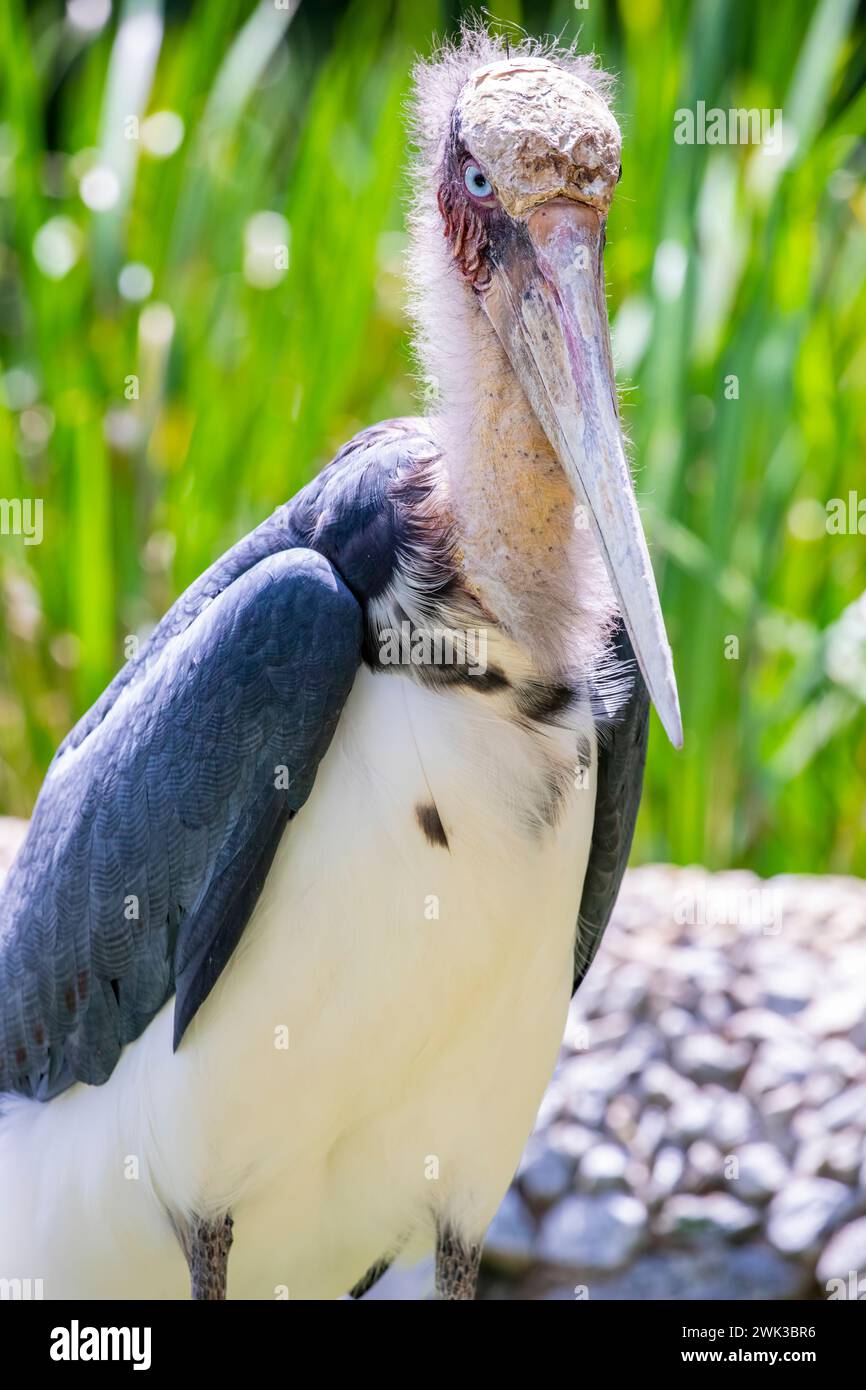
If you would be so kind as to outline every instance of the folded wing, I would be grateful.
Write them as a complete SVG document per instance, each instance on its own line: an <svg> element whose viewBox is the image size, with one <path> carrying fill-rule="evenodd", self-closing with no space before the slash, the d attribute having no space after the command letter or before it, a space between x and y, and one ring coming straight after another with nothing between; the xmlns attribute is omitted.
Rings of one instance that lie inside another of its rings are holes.
<svg viewBox="0 0 866 1390"><path fill-rule="evenodd" d="M110 1076L124 1045L138 1036L175 990L175 1046L225 965L254 907L280 838L308 797L353 681L362 650L361 608L327 558L299 547L270 553L239 574L177 630L163 637L157 650L61 748L43 785L24 844L0 893L0 1087L45 1099L78 1080L99 1084Z"/></svg>

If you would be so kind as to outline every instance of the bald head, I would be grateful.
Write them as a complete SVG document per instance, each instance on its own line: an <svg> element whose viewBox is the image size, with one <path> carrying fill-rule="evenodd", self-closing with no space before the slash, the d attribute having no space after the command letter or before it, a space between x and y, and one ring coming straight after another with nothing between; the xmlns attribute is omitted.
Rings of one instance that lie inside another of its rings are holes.
<svg viewBox="0 0 866 1390"><path fill-rule="evenodd" d="M604 214L608 210L620 171L621 138L618 125L603 98L577 74L546 59L525 57L493 62L477 69L465 84L456 103L452 131L487 176L503 208L512 217L521 216L549 198L563 197L590 204Z"/></svg>

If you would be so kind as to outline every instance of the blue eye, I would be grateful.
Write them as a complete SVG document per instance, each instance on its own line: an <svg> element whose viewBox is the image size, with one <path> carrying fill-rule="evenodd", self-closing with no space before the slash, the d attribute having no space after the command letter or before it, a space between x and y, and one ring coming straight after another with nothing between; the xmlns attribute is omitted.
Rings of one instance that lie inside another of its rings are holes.
<svg viewBox="0 0 866 1390"><path fill-rule="evenodd" d="M469 163L464 170L464 183L471 196L482 199L492 196L493 191L492 185L477 165Z"/></svg>

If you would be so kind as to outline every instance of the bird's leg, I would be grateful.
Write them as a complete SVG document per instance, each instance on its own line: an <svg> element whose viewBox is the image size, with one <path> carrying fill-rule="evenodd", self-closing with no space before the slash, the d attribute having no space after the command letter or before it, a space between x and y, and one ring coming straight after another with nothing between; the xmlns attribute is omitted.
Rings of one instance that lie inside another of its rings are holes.
<svg viewBox="0 0 866 1390"><path fill-rule="evenodd" d="M189 1268L192 1300L226 1300L228 1254L232 1243L232 1218L227 1213L223 1218L210 1221L194 1216L190 1218L185 1231L184 1247Z"/></svg>
<svg viewBox="0 0 866 1390"><path fill-rule="evenodd" d="M481 1244L468 1244L451 1226L437 1227L435 1282L435 1300L474 1300L481 1254Z"/></svg>

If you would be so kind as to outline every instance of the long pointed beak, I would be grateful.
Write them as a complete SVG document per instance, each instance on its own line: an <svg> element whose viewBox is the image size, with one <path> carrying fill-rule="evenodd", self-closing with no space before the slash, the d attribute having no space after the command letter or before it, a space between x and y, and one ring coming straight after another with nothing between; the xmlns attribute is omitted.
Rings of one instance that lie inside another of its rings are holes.
<svg viewBox="0 0 866 1390"><path fill-rule="evenodd" d="M651 698L673 746L682 747L682 726L671 652L621 436L604 291L603 262L603 218L593 207L559 198L539 206L510 235L488 250L495 269L481 299L532 407L560 461L579 504L584 505L595 531L631 643Z"/></svg>

